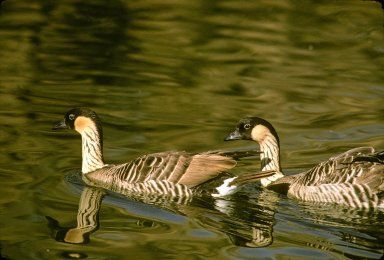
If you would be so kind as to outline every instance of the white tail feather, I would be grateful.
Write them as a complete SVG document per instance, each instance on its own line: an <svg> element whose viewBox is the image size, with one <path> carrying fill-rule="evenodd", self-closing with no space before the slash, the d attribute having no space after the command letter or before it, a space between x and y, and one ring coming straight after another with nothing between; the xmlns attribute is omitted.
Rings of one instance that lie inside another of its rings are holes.
<svg viewBox="0 0 384 260"><path fill-rule="evenodd" d="M212 193L211 195L214 197L222 197L230 195L236 192L237 188L237 186L235 185L230 185L228 184L237 178L238 177L233 177L231 178L225 179L222 185L216 188L216 189L218 193Z"/></svg>

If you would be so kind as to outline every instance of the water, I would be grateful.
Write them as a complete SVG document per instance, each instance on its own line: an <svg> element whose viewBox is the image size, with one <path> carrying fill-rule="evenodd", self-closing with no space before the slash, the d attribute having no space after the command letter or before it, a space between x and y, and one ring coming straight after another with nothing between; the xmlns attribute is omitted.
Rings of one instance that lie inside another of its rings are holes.
<svg viewBox="0 0 384 260"><path fill-rule="evenodd" d="M101 192L66 182L65 175L81 168L80 139L75 133L50 131L51 127L70 108L78 105L91 107L98 112L104 123L106 161L111 163L127 161L145 153L169 150L203 151L213 149L249 148L255 145L248 142L226 143L222 141L242 116L255 115L268 119L277 129L281 138L283 167L288 174L298 172L347 149L359 146L373 146L383 150L384 114L384 64L383 11L379 3L371 1L132 1L6 1L0 6L0 141L1 145L0 162L0 238L1 256L13 259L43 259L88 257L92 259L145 258L289 258L381 258L384 247L383 213L364 213L336 207L301 203L254 186L247 187L239 194L227 200L195 201L188 205L173 205L167 209L134 201L109 194L101 201ZM61 243L59 231L75 227L80 198L93 203L99 221L90 223L86 244ZM254 170L260 164L257 159L244 161L237 172ZM90 200L86 194L96 194Z"/></svg>

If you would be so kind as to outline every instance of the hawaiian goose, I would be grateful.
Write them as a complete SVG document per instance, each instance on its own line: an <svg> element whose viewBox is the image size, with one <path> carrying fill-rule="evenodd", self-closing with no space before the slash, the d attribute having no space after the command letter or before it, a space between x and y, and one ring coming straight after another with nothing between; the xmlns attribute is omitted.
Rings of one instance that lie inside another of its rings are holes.
<svg viewBox="0 0 384 260"><path fill-rule="evenodd" d="M384 209L384 152L375 153L374 147L363 147L355 148L333 157L319 164L307 171L302 173L290 176L284 176L281 169L280 160L280 151L279 138L277 133L273 126L267 121L261 118L255 117L248 117L239 121L234 131L227 136L226 141L235 140L252 140L258 142L260 147L261 171L273 170L277 171L274 175L261 179L261 184L266 187L275 191L286 194L290 197L306 201L335 203L357 208L379 208Z"/></svg>
<svg viewBox="0 0 384 260"><path fill-rule="evenodd" d="M163 195L173 197L189 197L193 194L206 192L202 189L215 180L222 179L226 176L226 171L234 167L238 158L254 155L256 151L244 152L230 152L218 151L195 154L189 154L185 152L170 151L145 155L127 163L115 165L104 164L103 155L103 139L101 121L95 112L87 108L75 108L68 111L65 115L64 120L54 126L52 130L65 129L73 129L82 135L82 177L85 183L90 185L107 189L129 196L156 195ZM213 196L217 196L226 195L235 191L238 186L248 181L271 175L273 171L258 174L250 173L224 180L225 185L230 184L230 188L225 194L221 194L219 188Z"/></svg>

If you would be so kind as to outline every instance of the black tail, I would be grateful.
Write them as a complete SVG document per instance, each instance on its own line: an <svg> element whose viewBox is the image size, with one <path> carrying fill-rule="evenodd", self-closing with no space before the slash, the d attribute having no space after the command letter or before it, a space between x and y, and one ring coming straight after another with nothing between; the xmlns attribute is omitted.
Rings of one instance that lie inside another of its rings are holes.
<svg viewBox="0 0 384 260"><path fill-rule="evenodd" d="M208 153L212 153L224 156L234 158L232 159L238 160L242 158L257 156L261 153L261 151L254 149L250 150L245 150L227 151L213 151Z"/></svg>
<svg viewBox="0 0 384 260"><path fill-rule="evenodd" d="M232 186L240 186L244 184L254 182L259 180L259 179L271 176L277 172L274 170L270 170L268 171L262 171L260 172L243 174L239 176L234 180L227 185Z"/></svg>

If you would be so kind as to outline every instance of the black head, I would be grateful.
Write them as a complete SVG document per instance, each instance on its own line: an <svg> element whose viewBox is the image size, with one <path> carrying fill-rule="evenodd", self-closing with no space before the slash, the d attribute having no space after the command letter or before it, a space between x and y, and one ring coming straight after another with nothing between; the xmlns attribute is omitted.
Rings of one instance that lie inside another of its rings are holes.
<svg viewBox="0 0 384 260"><path fill-rule="evenodd" d="M79 108L74 108L68 111L65 115L63 120L55 125L54 124L53 130L66 129L72 129L77 131L81 133L83 129L91 124L95 125L97 129L101 130L101 122L99 118L95 112L88 108L82 107L77 107Z"/></svg>
<svg viewBox="0 0 384 260"><path fill-rule="evenodd" d="M68 228L62 227L60 226L58 221L50 216L45 216L48 221L48 227L51 229L52 235L56 241L74 244L85 244L89 243L90 239L90 234L98 229L98 225L94 227L96 228L95 229L86 231L86 230L79 228Z"/></svg>
<svg viewBox="0 0 384 260"><path fill-rule="evenodd" d="M277 133L272 124L264 119L257 117L247 117L240 120L237 125L235 130L226 137L224 141L243 140L251 140L260 142L269 133L275 137L279 143L279 138Z"/></svg>

